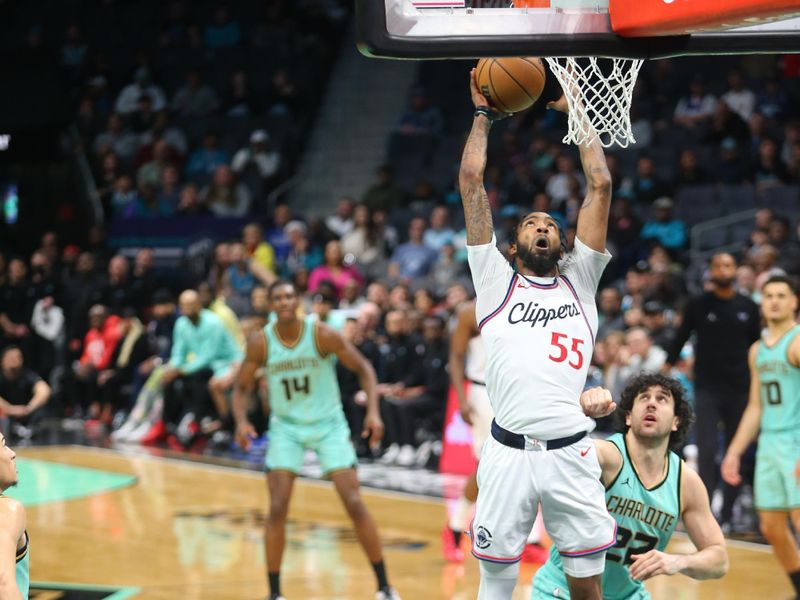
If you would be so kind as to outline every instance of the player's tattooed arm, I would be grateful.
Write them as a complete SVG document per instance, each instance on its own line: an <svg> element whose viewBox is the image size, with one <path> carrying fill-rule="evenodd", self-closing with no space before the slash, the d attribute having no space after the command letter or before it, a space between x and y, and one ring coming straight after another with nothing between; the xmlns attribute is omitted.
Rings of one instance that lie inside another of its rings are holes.
<svg viewBox="0 0 800 600"><path fill-rule="evenodd" d="M578 215L576 236L586 245L599 252L603 252L605 248L611 200L612 181L603 150L598 138L594 137L589 143L580 145L579 150L583 169L587 184L587 193Z"/></svg>
<svg viewBox="0 0 800 600"><path fill-rule="evenodd" d="M491 123L485 115L476 115L463 152L459 175L459 184L464 210L468 245L480 245L489 243L492 238L493 227L491 211L484 183L484 173L486 168L488 139ZM472 100L475 106L488 105L487 101L477 88L474 70L470 72L470 85Z"/></svg>

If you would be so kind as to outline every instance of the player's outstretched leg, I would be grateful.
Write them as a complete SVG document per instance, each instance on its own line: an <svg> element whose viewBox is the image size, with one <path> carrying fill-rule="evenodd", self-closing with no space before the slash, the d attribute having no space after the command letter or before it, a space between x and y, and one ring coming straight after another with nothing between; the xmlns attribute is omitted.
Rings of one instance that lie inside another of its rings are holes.
<svg viewBox="0 0 800 600"><path fill-rule="evenodd" d="M265 525L265 546L270 594L267 600L283 600L280 588L280 570L285 544L286 519L295 476L293 472L279 471L270 471L267 475L267 480L270 498L270 508Z"/></svg>
<svg viewBox="0 0 800 600"><path fill-rule="evenodd" d="M377 580L378 590L376 594L376 600L400 600L399 594L389 585L384 565L380 541L376 524L361 498L359 484L355 469L343 469L332 473L331 478L346 510L354 525L356 534L360 543L372 566Z"/></svg>

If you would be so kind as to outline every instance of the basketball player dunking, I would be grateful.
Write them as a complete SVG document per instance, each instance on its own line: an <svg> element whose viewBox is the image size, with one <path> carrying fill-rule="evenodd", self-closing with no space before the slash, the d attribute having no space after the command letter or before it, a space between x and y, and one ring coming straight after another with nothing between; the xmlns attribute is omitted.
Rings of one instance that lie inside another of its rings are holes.
<svg viewBox="0 0 800 600"><path fill-rule="evenodd" d="M483 181L487 158L487 142L493 114L477 86L474 69L470 75L471 95L476 111L460 166L459 181L466 222L468 258L477 295L476 314L487 354L486 384L495 419L481 457L477 478L479 490L472 531L472 552L480 561L480 599L501 600L511 598L518 574L520 557L540 504L547 531L561 555L573 599L600 600L606 550L616 542L615 523L607 511L595 446L586 435L596 424L584 414L579 401L585 383L598 323L595 295L601 274L611 257L605 249L612 181L597 137L579 148L588 191L578 216L576 246L559 267L564 240L555 221L546 213L536 212L526 215L517 227L510 248L513 265L497 250L489 202ZM550 107L566 112L564 97ZM611 404L593 415L597 417L614 409Z"/></svg>
<svg viewBox="0 0 800 600"><path fill-rule="evenodd" d="M355 467L357 460L350 436L350 429L343 412L336 372L336 361L359 375L359 381L367 397L367 409L363 434L373 445L381 440L384 428L378 410L375 373L367 359L337 332L311 316L297 317L299 299L294 285L287 281L276 281L269 288L270 308L278 319L250 338L234 391L233 410L236 421L236 440L246 450L256 433L247 416L247 396L252 392L256 371L264 366L268 376L270 411L270 442L266 456L267 479L270 496L270 508L265 527L265 544L270 592L269 600L283 600L280 588L280 570L285 543L286 518L294 481L303 464L306 448L316 452L325 477L330 478L355 528L356 535L374 570L378 587L375 600L400 600L399 594L388 584L377 527L361 497Z"/></svg>
<svg viewBox="0 0 800 600"><path fill-rule="evenodd" d="M480 460L483 445L490 436L493 413L486 389L486 361L484 344L479 331L475 313L475 301L468 303L459 310L455 329L451 337L448 367L452 386L456 392L462 419L472 427L473 451L476 460ZM465 558L461 549L461 536L468 526L478 492L476 473L468 479L442 535L443 549L446 561L461 562ZM527 539L521 562L541 564L546 560L546 550L539 545L541 524L538 519Z"/></svg>
<svg viewBox="0 0 800 600"><path fill-rule="evenodd" d="M6 445L5 437L0 433L0 546L0 599L27 600L29 593L29 539L26 529L26 510L20 502L2 494L5 490L17 484L18 476L14 451Z"/></svg>
<svg viewBox="0 0 800 600"><path fill-rule="evenodd" d="M762 310L768 326L761 339L752 345L749 355L751 378L748 404L722 463L722 477L729 485L741 484L740 457L758 436L754 484L755 504L759 517L761 531L771 545L775 556L791 580L796 597L800 599L800 555L796 539L789 525L790 518L795 531L800 531L800 327L797 323L798 297L794 283L786 276L773 276L762 286Z"/></svg>
<svg viewBox="0 0 800 600"><path fill-rule="evenodd" d="M645 374L632 379L621 394L619 413L623 432L595 442L601 468L607 506L617 523L617 543L607 552L602 584L602 597L606 600L650 600L643 581L655 576L681 573L695 579L720 578L727 572L728 560L723 534L711 511L705 486L697 473L683 467L683 460L669 448L679 449L691 423L692 413L681 385L674 379L655 374ZM553 548L549 561L535 574L531 600L570 599L559 553ZM680 519L697 551L687 554L671 554L664 551ZM611 395L607 389L593 388L582 395L581 404L605 404Z"/></svg>

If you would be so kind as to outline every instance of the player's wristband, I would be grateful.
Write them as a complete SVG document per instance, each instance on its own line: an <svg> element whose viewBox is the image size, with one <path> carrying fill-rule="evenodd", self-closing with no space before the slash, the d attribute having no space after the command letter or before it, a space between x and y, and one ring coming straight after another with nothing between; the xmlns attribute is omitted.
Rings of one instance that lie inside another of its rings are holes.
<svg viewBox="0 0 800 600"><path fill-rule="evenodd" d="M500 120L505 115L503 115L489 106L481 105L475 108L474 117L481 115L485 117L492 123L497 120Z"/></svg>

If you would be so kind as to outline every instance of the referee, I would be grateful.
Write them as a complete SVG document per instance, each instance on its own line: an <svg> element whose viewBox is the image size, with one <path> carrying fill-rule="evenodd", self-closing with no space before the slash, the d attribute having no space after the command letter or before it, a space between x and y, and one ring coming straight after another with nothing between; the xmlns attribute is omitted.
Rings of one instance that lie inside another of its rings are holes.
<svg viewBox="0 0 800 600"><path fill-rule="evenodd" d="M729 253L719 253L712 256L710 263L710 279L712 290L690 300L686 307L683 320L673 344L668 348L667 363L663 370L668 371L677 361L682 348L692 333L696 334L695 349L695 437L697 444L699 473L711 498L720 480L717 459L720 423L725 435L725 448L729 444L736 430L747 402L749 386L748 349L760 336L759 308L751 299L738 293L734 285L737 266L735 258ZM738 490L724 483L723 492L723 506L719 517L725 529L731 526L732 509Z"/></svg>

